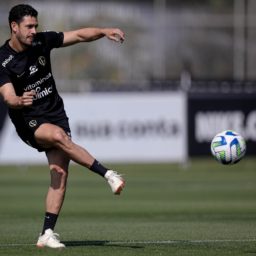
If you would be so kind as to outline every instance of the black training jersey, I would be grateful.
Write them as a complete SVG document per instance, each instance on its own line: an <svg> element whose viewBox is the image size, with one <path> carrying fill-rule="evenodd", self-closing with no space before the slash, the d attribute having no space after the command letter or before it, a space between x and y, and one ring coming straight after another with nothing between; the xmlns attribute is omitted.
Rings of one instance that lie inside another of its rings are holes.
<svg viewBox="0 0 256 256"><path fill-rule="evenodd" d="M13 84L16 94L20 96L27 91L35 90L36 94L33 100L33 105L29 107L25 107L21 109L9 109L10 116L16 127L21 118L25 119L28 117L39 117L43 116L56 117L61 119L65 114L63 102L57 91L51 68L50 57L51 49L60 47L63 43L64 36L62 32L59 33L55 32L41 32L36 34L32 46L22 52L15 52L9 45L9 40L6 41L4 45L0 49L0 86L10 82Z"/></svg>

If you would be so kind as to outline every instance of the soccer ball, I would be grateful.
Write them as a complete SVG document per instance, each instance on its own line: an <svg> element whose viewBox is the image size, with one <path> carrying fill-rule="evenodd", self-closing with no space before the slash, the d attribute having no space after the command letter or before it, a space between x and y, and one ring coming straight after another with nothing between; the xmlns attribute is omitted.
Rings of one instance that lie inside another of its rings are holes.
<svg viewBox="0 0 256 256"><path fill-rule="evenodd" d="M226 165L230 164L234 164L238 162L242 159L245 154L246 150L246 144L244 138L240 135L234 131L230 130L226 130L222 132L217 134L212 140L211 145L211 150L212 154L217 161L221 163Z"/></svg>

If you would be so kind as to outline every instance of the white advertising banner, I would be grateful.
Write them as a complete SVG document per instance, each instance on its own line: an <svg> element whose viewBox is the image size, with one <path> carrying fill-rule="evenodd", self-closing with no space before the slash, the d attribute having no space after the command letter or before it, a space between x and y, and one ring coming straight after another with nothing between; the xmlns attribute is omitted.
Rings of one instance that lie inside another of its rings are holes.
<svg viewBox="0 0 256 256"><path fill-rule="evenodd" d="M70 121L73 141L84 147L96 158L100 161L115 162L182 162L186 157L187 148L186 137L186 99L184 94L180 93L146 93L124 93L80 94L66 94L62 95L65 103L65 108ZM1 142L0 149L0 163L36 163L47 162L43 153L39 153L22 142L18 137L8 118L0 135Z"/></svg>

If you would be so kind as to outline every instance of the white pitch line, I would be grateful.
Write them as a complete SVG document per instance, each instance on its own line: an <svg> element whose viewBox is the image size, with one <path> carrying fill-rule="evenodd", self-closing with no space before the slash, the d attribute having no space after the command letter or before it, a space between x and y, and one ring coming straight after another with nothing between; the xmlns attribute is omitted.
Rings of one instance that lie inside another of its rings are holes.
<svg viewBox="0 0 256 256"><path fill-rule="evenodd" d="M200 244L213 243L211 244L218 243L245 243L256 242L256 239L251 239L245 240L247 239L238 240L240 239L234 240L229 239L227 240L159 240L153 241L155 240L141 241L132 240L130 241L95 241L95 245L99 244L101 242L106 245L134 245L138 244L151 245L155 245L186 244ZM32 244L28 243L29 244L16 243L12 243L14 244L0 244L0 248L9 247L25 247L36 246L36 244ZM65 241L70 244L68 247L76 246L76 244L83 244L84 242L84 246L92 246L94 245L93 241L76 241L72 246L72 241L68 242L69 241Z"/></svg>
<svg viewBox="0 0 256 256"><path fill-rule="evenodd" d="M117 241L110 241L109 244L185 244L190 243L194 244L201 243L216 243L235 242L239 242L243 243L250 242L256 242L256 239L246 240L241 240L237 239L239 240L171 240L147 241L135 241L137 240L131 241L123 241L125 242Z"/></svg>
<svg viewBox="0 0 256 256"><path fill-rule="evenodd" d="M0 244L0 248L7 247L25 247L30 246L34 246L37 244L17 244L13 243L15 244Z"/></svg>

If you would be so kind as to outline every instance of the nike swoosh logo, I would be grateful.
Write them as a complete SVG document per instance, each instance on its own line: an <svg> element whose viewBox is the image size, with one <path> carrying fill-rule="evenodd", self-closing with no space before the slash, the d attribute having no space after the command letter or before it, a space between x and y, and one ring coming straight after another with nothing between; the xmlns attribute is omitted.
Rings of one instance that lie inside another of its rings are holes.
<svg viewBox="0 0 256 256"><path fill-rule="evenodd" d="M22 73L17 75L17 79L18 78L22 77L25 73L25 71L23 72Z"/></svg>

